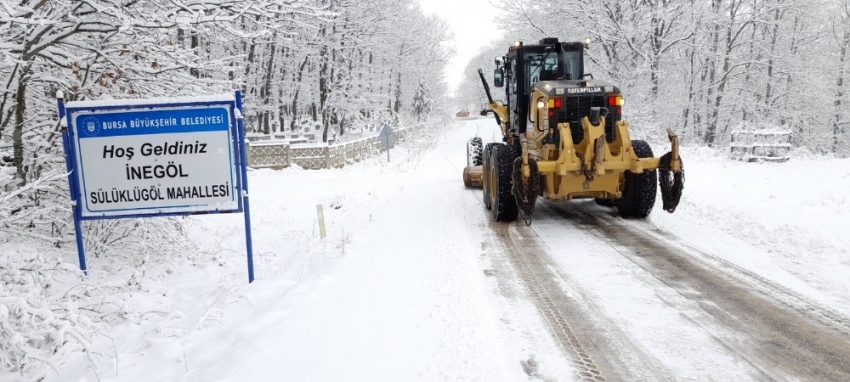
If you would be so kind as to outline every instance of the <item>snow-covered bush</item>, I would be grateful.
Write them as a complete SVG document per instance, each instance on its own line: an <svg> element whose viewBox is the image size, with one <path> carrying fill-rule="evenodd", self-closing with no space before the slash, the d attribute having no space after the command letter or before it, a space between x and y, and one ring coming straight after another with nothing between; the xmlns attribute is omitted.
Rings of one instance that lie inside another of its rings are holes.
<svg viewBox="0 0 850 382"><path fill-rule="evenodd" d="M57 368L52 361L70 352L82 351L89 355L91 337L96 331L96 321L101 321L110 316L120 316L125 313L121 301L108 301L107 295L82 284L78 270L56 257L48 258L35 251L6 248L0 262L0 369L17 373L26 378L36 380L44 374L46 367ZM80 286L64 290L56 290L57 278L76 279Z"/></svg>
<svg viewBox="0 0 850 382"><path fill-rule="evenodd" d="M88 279L78 269L69 194L64 172L51 171L22 187L11 188L9 184L15 177L0 177L0 189L12 189L0 195L0 380L4 373L14 373L26 380L38 380L51 369L57 370L66 354L82 352L93 362L90 343L104 324L140 318L125 301L130 292L143 289L142 278L155 278L170 272L175 263L198 263L203 254L189 250L182 218L127 219L84 222L83 227L89 267L101 277ZM174 258L174 253L182 254L180 258Z"/></svg>
<svg viewBox="0 0 850 382"><path fill-rule="evenodd" d="M137 312L126 300L133 291L145 290L143 279L158 278L170 273L175 263L197 263L202 255L185 249L187 245L180 218L142 220L113 220L94 223L85 230L90 270L98 273L99 277L86 278L70 258L77 259L72 245L60 244L60 248L40 243L23 245L0 242L0 321L0 378L4 372L18 374L27 380L37 380L51 369L57 370L68 354L83 352L93 365L96 354L92 354L91 342L107 324L141 320L146 312ZM185 254L180 258L173 258L174 253Z"/></svg>

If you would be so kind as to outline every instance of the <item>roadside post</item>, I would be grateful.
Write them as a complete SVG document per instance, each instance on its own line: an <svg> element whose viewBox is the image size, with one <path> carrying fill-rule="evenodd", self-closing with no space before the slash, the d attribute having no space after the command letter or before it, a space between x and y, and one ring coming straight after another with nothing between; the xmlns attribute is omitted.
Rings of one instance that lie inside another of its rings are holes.
<svg viewBox="0 0 850 382"><path fill-rule="evenodd" d="M317 212L317 216L319 228L320 238L324 239L326 235L326 230L324 217L323 212L323 208L321 204L317 204L316 206Z"/></svg>
<svg viewBox="0 0 850 382"><path fill-rule="evenodd" d="M389 163L390 160L390 148L394 146L394 133L392 128L388 124L384 124L379 136L380 136L381 141L387 152L387 157Z"/></svg>

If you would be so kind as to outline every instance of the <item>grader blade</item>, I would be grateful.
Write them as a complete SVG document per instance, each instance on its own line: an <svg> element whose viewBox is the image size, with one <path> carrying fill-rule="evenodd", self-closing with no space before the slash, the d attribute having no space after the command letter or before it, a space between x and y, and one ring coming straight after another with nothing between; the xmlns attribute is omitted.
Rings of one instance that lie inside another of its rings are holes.
<svg viewBox="0 0 850 382"><path fill-rule="evenodd" d="M659 183L663 204L663 209L669 213L673 213L679 204L683 189L685 180L683 164L679 152L679 143L677 135L669 128L667 128L668 136L671 142L671 151L661 157L659 163L658 171Z"/></svg>

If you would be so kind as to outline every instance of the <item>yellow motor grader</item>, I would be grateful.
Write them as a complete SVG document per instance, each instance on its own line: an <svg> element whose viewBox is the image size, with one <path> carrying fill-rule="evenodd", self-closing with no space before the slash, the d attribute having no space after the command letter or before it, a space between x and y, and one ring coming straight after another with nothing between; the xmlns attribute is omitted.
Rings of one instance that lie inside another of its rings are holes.
<svg viewBox="0 0 850 382"><path fill-rule="evenodd" d="M678 204L684 184L684 175L677 136L667 128L672 150L660 158L654 156L651 147L644 141L630 139L628 122L622 120L623 97L619 89L607 81L595 80L584 72L584 52L590 42L559 42L557 38L545 38L535 45L523 45L520 41L510 47L507 55L497 58L493 84L498 88L505 87L506 102L494 102L488 85L480 68L479 73L489 101L489 107L502 131L503 142L489 143L482 148L480 137L471 138L468 145L468 166L464 170L464 181L467 187L482 186L485 207L491 210L495 221L512 221L521 216L529 225L537 197L543 197L549 200L569 200L583 198L595 198L598 204L616 206L621 216L644 218L653 210L659 183L665 210L672 213Z"/></svg>

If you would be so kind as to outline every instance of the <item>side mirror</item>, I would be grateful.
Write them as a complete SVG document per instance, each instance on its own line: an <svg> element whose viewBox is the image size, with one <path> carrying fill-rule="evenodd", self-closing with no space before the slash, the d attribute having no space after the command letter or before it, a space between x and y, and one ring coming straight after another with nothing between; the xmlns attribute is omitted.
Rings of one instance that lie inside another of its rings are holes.
<svg viewBox="0 0 850 382"><path fill-rule="evenodd" d="M497 69L495 70L494 71L494 86L498 88L500 88L504 86L504 82L503 78L504 74L502 70L503 69Z"/></svg>

